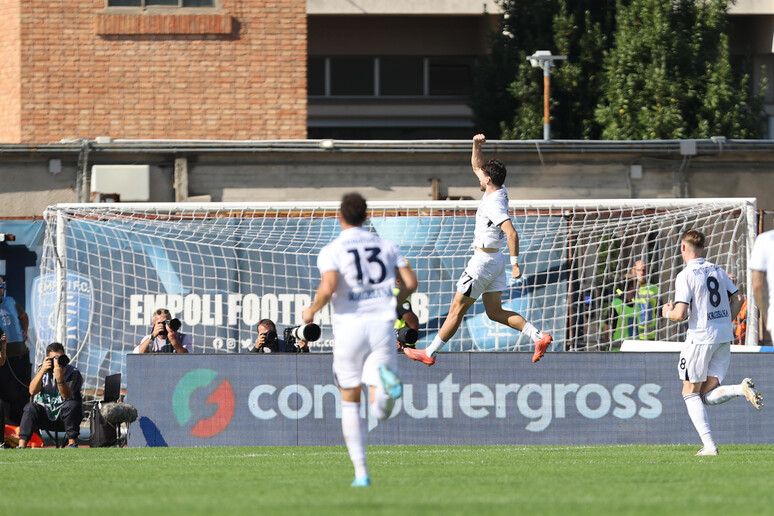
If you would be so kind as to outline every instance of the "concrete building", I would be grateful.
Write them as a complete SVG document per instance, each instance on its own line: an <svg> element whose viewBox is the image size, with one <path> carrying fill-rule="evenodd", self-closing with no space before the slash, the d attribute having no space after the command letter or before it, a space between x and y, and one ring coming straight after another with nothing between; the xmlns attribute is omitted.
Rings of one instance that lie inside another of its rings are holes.
<svg viewBox="0 0 774 516"><path fill-rule="evenodd" d="M498 16L502 12L497 1L473 0L307 0L309 71L308 133L310 138L377 139L468 138L473 127L472 114L467 99L473 61L487 52L487 34L498 27ZM765 93L765 110L769 117L768 135L774 137L774 2L762 0L738 0L729 7L731 58L740 63L752 58L754 88L759 91L762 78L769 86Z"/></svg>
<svg viewBox="0 0 774 516"><path fill-rule="evenodd" d="M1 0L0 11L0 143L49 143L78 138L224 140L331 138L342 139L468 139L474 126L468 99L474 61L487 52L487 35L497 27L500 10L497 0L146 0L97 0L75 4L37 0ZM774 85L774 3L760 0L739 0L731 6L731 46L736 60L752 53L757 85L763 72ZM766 110L772 119L770 134L774 134L774 87L766 91Z"/></svg>
<svg viewBox="0 0 774 516"><path fill-rule="evenodd" d="M175 201L198 200L226 201L336 199L345 188L361 188L373 199L419 199L477 196L476 184L470 182L467 157L473 122L466 96L473 60L486 52L486 34L497 25L498 2L477 0L101 0L73 5L40 1L0 0L0 179L0 217L38 217L49 203L85 201L117 193L125 200ZM737 142L717 138L711 141L659 142L502 141L491 147L515 170L514 198L593 198L699 196L757 196L763 208L774 209L769 182L774 146L773 141ZM765 64L770 84L774 84L774 3L740 0L731 8L732 40L735 56L752 49L756 65ZM116 186L105 187L103 165L140 165L138 180L148 181L147 195L131 199ZM774 88L768 88L766 109L774 121ZM409 141L421 138L440 138L444 141Z"/></svg>
<svg viewBox="0 0 774 516"><path fill-rule="evenodd" d="M307 0L309 60L308 134L310 138L377 139L469 138L473 129L473 115L468 101L472 83L472 71L475 59L487 53L487 35L496 27L500 8L494 0L400 0L387 2L378 0Z"/></svg>

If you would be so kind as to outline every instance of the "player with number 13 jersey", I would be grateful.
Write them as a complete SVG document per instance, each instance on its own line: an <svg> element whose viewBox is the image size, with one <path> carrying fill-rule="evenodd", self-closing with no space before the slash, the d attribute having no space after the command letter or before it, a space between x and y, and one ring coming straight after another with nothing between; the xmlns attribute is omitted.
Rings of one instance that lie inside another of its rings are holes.
<svg viewBox="0 0 774 516"><path fill-rule="evenodd" d="M333 364L334 381L341 391L341 417L342 433L356 474L352 487L368 487L371 482L366 460L367 426L360 414L362 385L367 385L369 396L369 416L385 422L390 416L395 406L395 401L402 396L403 385L397 374L397 357L393 327L398 302L403 302L418 286L417 279L406 260L395 245L362 228L367 218L367 202L359 193L353 192L343 197L338 216L342 231L336 239L321 250L317 262L321 275L321 281L311 305L302 312L303 321L310 324L317 312L330 302L334 312L332 318L334 339ZM401 275L401 285L396 296L394 289L397 274Z"/></svg>
<svg viewBox="0 0 774 516"><path fill-rule="evenodd" d="M321 273L330 270L338 270L340 279L331 301L334 311L333 319L350 314L367 316L371 319L381 319L394 323L396 308L396 299L393 293L396 268L407 267L408 263L394 244L358 226L343 230L337 238L322 249L318 259L318 267Z"/></svg>

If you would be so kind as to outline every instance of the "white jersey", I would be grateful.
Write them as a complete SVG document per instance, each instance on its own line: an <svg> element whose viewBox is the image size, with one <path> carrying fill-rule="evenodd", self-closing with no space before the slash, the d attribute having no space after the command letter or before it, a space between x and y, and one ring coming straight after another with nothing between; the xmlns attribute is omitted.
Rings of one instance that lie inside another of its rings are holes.
<svg viewBox="0 0 774 516"><path fill-rule="evenodd" d="M481 200L476 214L473 247L486 248L499 248L504 245L505 235L501 228L501 224L510 218L508 207L509 202L507 189L503 186L496 191L489 194L484 194Z"/></svg>
<svg viewBox="0 0 774 516"><path fill-rule="evenodd" d="M769 304L767 318L767 330L772 334L774 329L774 303L772 303L772 296L774 296L774 230L763 233L757 236L753 247L749 264L750 269L766 273L766 277L769 299Z"/></svg>
<svg viewBox="0 0 774 516"><path fill-rule="evenodd" d="M675 303L686 303L690 306L689 325L687 336L687 342L693 344L712 344L729 342L733 340L732 322L729 296L737 292L737 288L729 278L723 268L707 261L703 258L698 258L689 261L684 269L677 275L675 290Z"/></svg>
<svg viewBox="0 0 774 516"><path fill-rule="evenodd" d="M393 243L359 227L343 230L337 238L321 250L318 259L318 267L321 273L333 270L338 271L339 277L336 289L331 300L335 315L354 314L374 319L394 321L396 316L396 300L393 290L395 283L395 269L409 265L398 249Z"/></svg>

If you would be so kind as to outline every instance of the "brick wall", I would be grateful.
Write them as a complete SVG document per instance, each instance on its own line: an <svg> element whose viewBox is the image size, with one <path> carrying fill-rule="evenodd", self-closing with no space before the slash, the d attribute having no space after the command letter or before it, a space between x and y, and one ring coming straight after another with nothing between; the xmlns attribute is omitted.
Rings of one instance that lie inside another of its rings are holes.
<svg viewBox="0 0 774 516"><path fill-rule="evenodd" d="M20 142L20 67L20 0L0 0L0 141L7 142Z"/></svg>
<svg viewBox="0 0 774 516"><path fill-rule="evenodd" d="M48 0L25 0L21 5L21 30L20 117L17 141L25 143L55 142L64 139L107 135L115 138L162 139L281 139L306 138L306 23L305 0L222 0L220 9L131 12L105 9L105 0L83 0L75 2L52 2ZM14 128L0 128L0 141L12 142ZM0 0L0 7L11 2Z"/></svg>

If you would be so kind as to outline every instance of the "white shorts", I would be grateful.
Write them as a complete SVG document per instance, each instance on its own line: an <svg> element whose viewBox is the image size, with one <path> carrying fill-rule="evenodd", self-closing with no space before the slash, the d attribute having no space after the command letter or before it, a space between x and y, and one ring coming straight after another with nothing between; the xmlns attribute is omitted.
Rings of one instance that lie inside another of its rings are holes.
<svg viewBox="0 0 774 516"><path fill-rule="evenodd" d="M504 292L508 286L506 274L506 257L502 252L492 253L476 251L468 263L457 284L457 291L466 296L475 299L488 292Z"/></svg>
<svg viewBox="0 0 774 516"><path fill-rule="evenodd" d="M386 364L397 374L397 350L395 343L394 321L369 320L354 316L335 316L334 326L333 372L336 385L345 389L356 388L362 384L371 385L377 385L380 380L378 369L380 365Z"/></svg>
<svg viewBox="0 0 774 516"><path fill-rule="evenodd" d="M727 372L730 364L730 343L717 343L713 344L698 345L696 344L687 344L680 354L678 366L678 373L681 380L693 383L698 383L706 381L709 376L717 377L721 384Z"/></svg>

